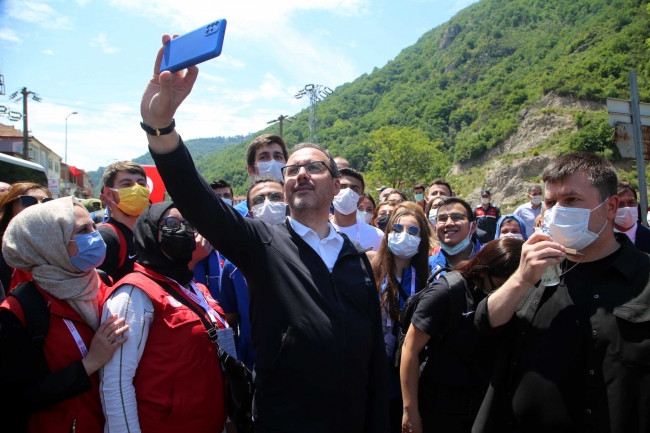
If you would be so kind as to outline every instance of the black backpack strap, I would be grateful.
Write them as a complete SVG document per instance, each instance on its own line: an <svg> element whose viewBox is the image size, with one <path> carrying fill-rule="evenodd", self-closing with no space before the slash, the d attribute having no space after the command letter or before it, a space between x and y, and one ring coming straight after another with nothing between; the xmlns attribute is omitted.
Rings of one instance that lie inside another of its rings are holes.
<svg viewBox="0 0 650 433"><path fill-rule="evenodd" d="M49 310L42 295L37 290L33 282L29 281L18 286L10 292L9 296L14 296L20 303L24 312L25 322L25 327L30 338L34 344L42 348L49 329Z"/></svg>
<svg viewBox="0 0 650 433"><path fill-rule="evenodd" d="M452 272L452 268L448 267L441 267L432 272L431 274L428 278L425 286L429 286L436 278L441 272L445 272L448 273Z"/></svg>
<svg viewBox="0 0 650 433"><path fill-rule="evenodd" d="M450 304L443 334L444 337L452 334L454 329L456 328L460 319L459 311L465 311L467 304L466 299L467 283L463 276L457 271L448 272L441 277L447 281L450 293Z"/></svg>
<svg viewBox="0 0 650 433"><path fill-rule="evenodd" d="M50 371L45 356L43 349L46 336L49 330L49 324L50 314L48 306L32 281L29 281L19 285L8 294L14 297L18 300L22 307L25 320L25 330L32 343L40 355L38 360L39 368L39 374L44 374Z"/></svg>

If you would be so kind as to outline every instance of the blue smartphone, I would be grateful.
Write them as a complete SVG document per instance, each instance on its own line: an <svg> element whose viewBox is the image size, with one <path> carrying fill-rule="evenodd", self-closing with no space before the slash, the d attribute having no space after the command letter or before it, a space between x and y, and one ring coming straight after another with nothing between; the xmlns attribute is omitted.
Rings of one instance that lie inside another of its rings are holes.
<svg viewBox="0 0 650 433"><path fill-rule="evenodd" d="M218 56L221 54L226 25L227 23L225 19L221 19L191 32L170 40L165 45L160 71L167 71L176 72L186 68L200 63Z"/></svg>

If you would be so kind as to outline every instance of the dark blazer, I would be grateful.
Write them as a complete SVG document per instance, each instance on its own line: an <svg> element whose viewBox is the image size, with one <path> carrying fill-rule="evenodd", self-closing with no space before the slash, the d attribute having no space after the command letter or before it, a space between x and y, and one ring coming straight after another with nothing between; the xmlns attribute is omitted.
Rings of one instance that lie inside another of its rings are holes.
<svg viewBox="0 0 650 433"><path fill-rule="evenodd" d="M635 244L634 244L638 249L642 251L650 254L650 229L640 224L638 224L637 228Z"/></svg>
<svg viewBox="0 0 650 433"><path fill-rule="evenodd" d="M379 303L374 277L365 253L358 250L345 235L342 248L331 273L320 257L293 229L288 219L284 224L269 225L259 220L244 217L217 197L209 185L198 173L183 142L177 149L167 154L152 154L170 195L180 211L214 247L240 269L249 286L253 350L256 354L254 411L256 433L272 432L301 433L361 432L379 433L388 431L388 363L386 359Z"/></svg>

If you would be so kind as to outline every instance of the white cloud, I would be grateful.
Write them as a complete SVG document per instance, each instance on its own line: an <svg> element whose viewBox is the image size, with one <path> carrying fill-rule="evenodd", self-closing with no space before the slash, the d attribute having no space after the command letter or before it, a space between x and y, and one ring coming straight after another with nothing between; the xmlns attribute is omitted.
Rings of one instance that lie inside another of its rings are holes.
<svg viewBox="0 0 650 433"><path fill-rule="evenodd" d="M60 14L47 4L43 2L29 1L9 0L7 5L8 15L10 18L33 24L38 24L49 29L72 29L71 21L66 17Z"/></svg>
<svg viewBox="0 0 650 433"><path fill-rule="evenodd" d="M11 29L7 28L3 28L1 29L0 30L0 40L4 40L9 42L22 43L22 39L16 34L16 32Z"/></svg>
<svg viewBox="0 0 650 433"><path fill-rule="evenodd" d="M54 55L54 51L50 49L45 49L47 50L43 50L42 53L48 55Z"/></svg>
<svg viewBox="0 0 650 433"><path fill-rule="evenodd" d="M104 53L111 54L121 51L121 49L110 45L108 41L107 35L104 33L99 33L96 37L92 39L89 45L93 47L99 47Z"/></svg>
<svg viewBox="0 0 650 433"><path fill-rule="evenodd" d="M230 23L237 24L228 28L228 33L238 37L243 36L257 38L263 38L278 32L283 33L290 24L291 16L297 12L313 10L324 11L343 16L352 16L366 14L370 0L279 0L275 1L257 0L238 2L207 2L203 0L188 0L178 3L173 3L166 0L111 0L111 5L123 10L135 11L149 17L152 21L168 23L169 31L187 32L195 29L198 23L207 24L206 20L224 18Z"/></svg>

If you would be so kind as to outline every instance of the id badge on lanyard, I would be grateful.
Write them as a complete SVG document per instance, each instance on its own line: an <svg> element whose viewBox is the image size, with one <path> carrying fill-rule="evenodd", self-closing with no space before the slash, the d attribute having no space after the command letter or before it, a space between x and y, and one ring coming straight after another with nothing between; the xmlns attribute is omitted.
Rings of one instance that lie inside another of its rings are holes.
<svg viewBox="0 0 650 433"><path fill-rule="evenodd" d="M234 334L233 329L229 327L228 323L208 304L202 293L194 283L195 282L190 282L194 291L194 293L188 290L180 284L179 286L184 292L188 296L203 309L204 309L214 324L218 321L226 327L222 329L217 329L217 340L220 347L227 353L234 358L237 359L236 347L234 339Z"/></svg>

